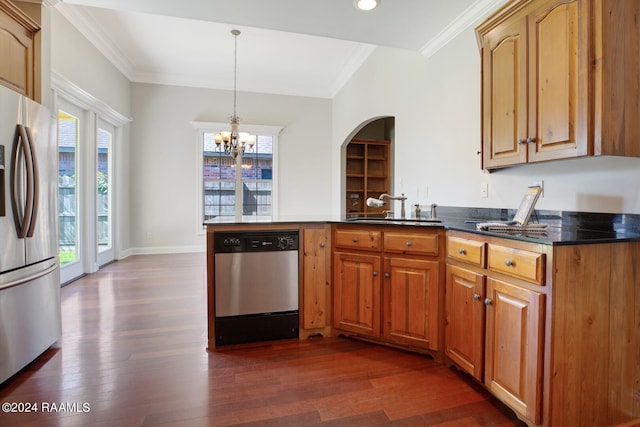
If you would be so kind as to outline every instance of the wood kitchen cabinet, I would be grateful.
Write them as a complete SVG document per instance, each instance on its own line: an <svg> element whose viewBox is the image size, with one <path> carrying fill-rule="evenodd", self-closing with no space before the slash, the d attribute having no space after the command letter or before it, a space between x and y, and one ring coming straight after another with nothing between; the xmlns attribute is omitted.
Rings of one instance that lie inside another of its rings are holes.
<svg viewBox="0 0 640 427"><path fill-rule="evenodd" d="M554 249L554 265L558 266L554 274L552 306L549 314L551 321L547 328L551 344L548 351L549 366L545 368L545 424L552 426L575 425L612 426L635 426L640 424L640 269L640 241L583 245L559 246Z"/></svg>
<svg viewBox="0 0 640 427"><path fill-rule="evenodd" d="M640 41L640 27L636 23L640 10L640 3L635 0L513 0L476 29L482 53L482 163L485 170L520 164L589 155L640 156L640 104L636 101L640 93L640 62L636 59Z"/></svg>
<svg viewBox="0 0 640 427"><path fill-rule="evenodd" d="M485 358L485 374L484 383L490 391L527 420L539 425L541 419L542 385L542 365L544 353L543 335L544 315L544 295L540 293L489 277L487 281L487 295L484 302L486 309Z"/></svg>
<svg viewBox="0 0 640 427"><path fill-rule="evenodd" d="M302 264L301 275L301 305L300 334L301 338L319 334L326 336L330 336L331 320L331 238L330 226L325 224L316 225L302 225L300 229L301 239Z"/></svg>
<svg viewBox="0 0 640 427"><path fill-rule="evenodd" d="M589 68L586 10L587 3L577 0L538 0L517 2L477 28L481 42L482 56L483 168L490 168L577 156L587 154L587 105L588 75L585 71Z"/></svg>
<svg viewBox="0 0 640 427"><path fill-rule="evenodd" d="M383 335L387 339L433 350L438 350L438 316L439 262L435 261L392 257L384 257L384 312Z"/></svg>
<svg viewBox="0 0 640 427"><path fill-rule="evenodd" d="M484 306L486 275L451 265L447 265L446 292L445 355L461 368L479 381L483 381L484 369L485 315L485 304Z"/></svg>
<svg viewBox="0 0 640 427"><path fill-rule="evenodd" d="M353 227L336 227L334 234L334 325L337 329L376 339L387 343L434 351L440 349L440 308L443 298L440 282L442 264L440 255L444 240L442 230L399 231L397 226L372 229Z"/></svg>
<svg viewBox="0 0 640 427"><path fill-rule="evenodd" d="M338 329L374 337L380 336L380 297L381 293L380 282L380 270L381 264L379 256L354 253L334 253L334 326Z"/></svg>
<svg viewBox="0 0 640 427"><path fill-rule="evenodd" d="M40 101L40 86L39 82L40 76L39 70L40 66L40 27L38 23L9 0L0 0L0 58L0 84L10 88L30 98Z"/></svg>
<svg viewBox="0 0 640 427"><path fill-rule="evenodd" d="M535 245L515 243L505 239L487 238L478 235L450 233L447 239L447 252L448 258L446 286L445 354L451 361L483 383L496 396L504 402L529 423L539 424L542 418L542 382L544 347L545 294L543 290L546 282L546 254Z"/></svg>
<svg viewBox="0 0 640 427"><path fill-rule="evenodd" d="M384 262L383 303L383 337L393 341L431 350L438 350L439 304L439 277L440 263L437 258L440 244L440 235L434 232L396 231L385 231L383 237Z"/></svg>

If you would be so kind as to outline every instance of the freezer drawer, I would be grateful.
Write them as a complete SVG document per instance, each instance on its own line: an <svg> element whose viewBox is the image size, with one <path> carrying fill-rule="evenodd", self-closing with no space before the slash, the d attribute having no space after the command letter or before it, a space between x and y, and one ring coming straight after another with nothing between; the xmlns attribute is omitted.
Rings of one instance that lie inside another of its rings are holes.
<svg viewBox="0 0 640 427"><path fill-rule="evenodd" d="M19 280L14 282L6 282L0 290L0 384L6 380L31 362L61 337L61 308L60 301L59 268L55 261L49 268L41 272L45 274L32 280L24 282Z"/></svg>

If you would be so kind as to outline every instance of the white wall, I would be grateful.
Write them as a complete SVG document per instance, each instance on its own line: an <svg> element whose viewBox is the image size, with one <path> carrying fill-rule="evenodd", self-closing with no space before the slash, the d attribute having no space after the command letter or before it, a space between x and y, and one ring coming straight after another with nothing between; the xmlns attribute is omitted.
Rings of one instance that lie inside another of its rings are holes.
<svg viewBox="0 0 640 427"><path fill-rule="evenodd" d="M480 158L476 153L480 148L480 58L474 31L469 28L428 60L417 53L394 49L378 48L333 100L333 147L332 180L334 206L340 206L340 148L353 130L370 117L385 115L395 116L395 192L407 194L409 204L425 204L436 203L442 205L511 208L517 207L525 187L539 180L544 180L545 192L537 205L539 209L640 213L640 192L634 183L640 182L640 159L626 158L586 158L515 167L488 174L480 169ZM480 198L480 182L488 183L489 198Z"/></svg>
<svg viewBox="0 0 640 427"><path fill-rule="evenodd" d="M129 118L131 109L131 89L129 80L99 52L60 12L56 7L48 7L47 11L50 17L50 69L87 95L83 98L97 100L102 108L107 108ZM129 233L129 125L124 125L114 148L115 156L115 175L116 196L114 217L116 221L115 226L116 258L126 257L130 246Z"/></svg>
<svg viewBox="0 0 640 427"><path fill-rule="evenodd" d="M130 116L131 107L130 88L130 81L72 25L66 19L56 8L51 8L52 38L52 46L51 69L125 116Z"/></svg>
<svg viewBox="0 0 640 427"><path fill-rule="evenodd" d="M200 147L192 121L227 122L233 108L233 92L226 91L145 84L133 84L132 96L131 157L131 245L134 253L195 251L205 249L205 239L197 206L202 191L199 185L197 163ZM331 158L331 102L327 99L282 96L239 92L237 108L242 124L284 126L279 138L278 157L278 204L280 219L297 218L322 210L330 211L331 186L329 181Z"/></svg>

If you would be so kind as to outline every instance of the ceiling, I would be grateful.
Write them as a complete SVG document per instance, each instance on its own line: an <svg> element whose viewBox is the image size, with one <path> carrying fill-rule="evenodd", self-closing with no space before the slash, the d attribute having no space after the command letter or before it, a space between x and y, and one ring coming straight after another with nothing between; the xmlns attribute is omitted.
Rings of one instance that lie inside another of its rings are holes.
<svg viewBox="0 0 640 427"><path fill-rule="evenodd" d="M327 98L332 98L366 58L379 46L411 50L428 57L462 31L475 24L507 0L383 0L378 8L367 12L356 10L351 0L59 0L55 7L132 82L138 82L233 90L234 75L234 41L230 31L235 28L242 32L237 41L237 90L241 91Z"/></svg>

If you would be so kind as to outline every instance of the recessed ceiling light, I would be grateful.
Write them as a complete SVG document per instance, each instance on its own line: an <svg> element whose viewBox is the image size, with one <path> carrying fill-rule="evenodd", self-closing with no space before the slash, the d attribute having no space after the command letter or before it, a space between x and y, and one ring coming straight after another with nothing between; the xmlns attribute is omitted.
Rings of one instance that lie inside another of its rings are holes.
<svg viewBox="0 0 640 427"><path fill-rule="evenodd" d="M367 11L371 10L375 8L380 4L381 0L355 0L354 5L357 9Z"/></svg>

